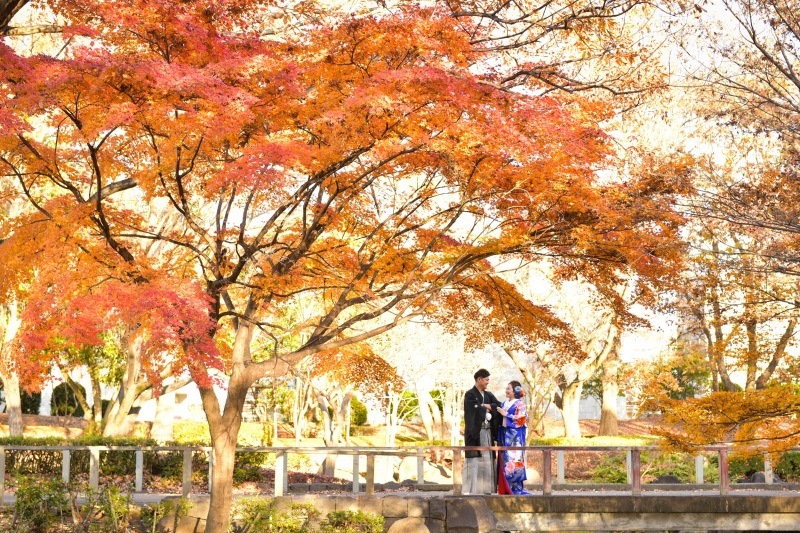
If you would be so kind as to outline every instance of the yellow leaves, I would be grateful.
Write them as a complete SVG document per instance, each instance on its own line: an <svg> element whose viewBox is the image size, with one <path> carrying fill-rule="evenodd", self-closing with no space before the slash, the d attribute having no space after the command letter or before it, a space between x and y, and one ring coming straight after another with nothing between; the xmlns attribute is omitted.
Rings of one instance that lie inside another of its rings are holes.
<svg viewBox="0 0 800 533"><path fill-rule="evenodd" d="M729 443L737 450L747 453L758 449L776 453L785 451L800 444L800 389L795 385L781 385L760 390L733 392L716 392L700 398L691 398L684 400L673 400L664 395L650 399L646 406L649 410L661 412L664 425L656 430L670 447L685 449L712 444Z"/></svg>

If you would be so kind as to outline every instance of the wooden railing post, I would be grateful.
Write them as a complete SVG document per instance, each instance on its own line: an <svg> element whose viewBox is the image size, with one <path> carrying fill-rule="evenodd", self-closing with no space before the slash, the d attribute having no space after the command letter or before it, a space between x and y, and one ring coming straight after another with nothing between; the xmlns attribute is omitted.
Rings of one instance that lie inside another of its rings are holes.
<svg viewBox="0 0 800 533"><path fill-rule="evenodd" d="M286 490L287 495L289 491L289 476L288 474L289 470L288 461L289 457L289 453L288 449L285 453L286 458L286 462L285 467L283 471L284 482L284 486Z"/></svg>
<svg viewBox="0 0 800 533"><path fill-rule="evenodd" d="M93 489L97 489L99 484L99 447L95 446L89 446L90 462L89 487Z"/></svg>
<svg viewBox="0 0 800 533"><path fill-rule="evenodd" d="M69 484L70 480L71 459L71 455L70 450L62 450L62 482L65 484Z"/></svg>
<svg viewBox="0 0 800 533"><path fill-rule="evenodd" d="M183 465L182 488L182 494L185 499L191 495L192 475L192 449L184 449L183 454Z"/></svg>
<svg viewBox="0 0 800 533"><path fill-rule="evenodd" d="M564 450L558 450L556 455L557 467L557 483L561 484L565 484L565 459Z"/></svg>
<svg viewBox="0 0 800 533"><path fill-rule="evenodd" d="M633 496L639 496L641 493L641 453L639 449L633 449L631 452L631 462L632 492Z"/></svg>
<svg viewBox="0 0 800 533"><path fill-rule="evenodd" d="M6 466L6 455L4 447L0 447L0 506L4 505L5 472Z"/></svg>
<svg viewBox="0 0 800 533"><path fill-rule="evenodd" d="M695 457L695 482L698 484L704 484L704 456L701 454Z"/></svg>
<svg viewBox="0 0 800 533"><path fill-rule="evenodd" d="M283 496L288 492L286 484L287 455L285 451L277 451L276 454L275 468L274 491L274 496Z"/></svg>
<svg viewBox="0 0 800 533"><path fill-rule="evenodd" d="M374 495L375 486L375 455L371 453L366 453L366 460L367 463L366 468L366 495Z"/></svg>
<svg viewBox="0 0 800 533"><path fill-rule="evenodd" d="M542 464L543 495L548 495L552 494L552 454L550 449L541 450L543 459Z"/></svg>
<svg viewBox="0 0 800 533"><path fill-rule="evenodd" d="M765 482L768 484L773 484L774 480L773 470L772 468L770 456L768 453L764 453L764 464Z"/></svg>
<svg viewBox="0 0 800 533"><path fill-rule="evenodd" d="M352 493L359 493L360 489L359 468L360 456L357 451L353 456L353 463L352 468L353 472L352 481Z"/></svg>
<svg viewBox="0 0 800 533"><path fill-rule="evenodd" d="M719 481L720 495L727 495L729 492L729 474L728 453L728 449L719 449Z"/></svg>
<svg viewBox="0 0 800 533"><path fill-rule="evenodd" d="M425 481L424 480L425 455L419 455L416 457L417 463L417 485L424 485Z"/></svg>
<svg viewBox="0 0 800 533"><path fill-rule="evenodd" d="M142 492L143 484L143 451L139 448L135 453L135 492L139 493Z"/></svg>
<svg viewBox="0 0 800 533"><path fill-rule="evenodd" d="M461 449L455 448L457 449L453 449L453 458L452 465L453 469L452 473L453 477L453 494L457 496L461 495L463 490L462 467L462 462Z"/></svg>
<svg viewBox="0 0 800 533"><path fill-rule="evenodd" d="M632 469L632 451L627 449L626 454L626 472L627 484L632 486L633 482Z"/></svg>

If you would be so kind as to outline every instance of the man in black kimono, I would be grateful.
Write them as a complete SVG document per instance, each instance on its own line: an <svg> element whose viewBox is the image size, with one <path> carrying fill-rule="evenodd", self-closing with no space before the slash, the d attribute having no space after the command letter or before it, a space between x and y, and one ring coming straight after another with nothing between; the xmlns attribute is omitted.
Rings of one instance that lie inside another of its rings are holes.
<svg viewBox="0 0 800 533"><path fill-rule="evenodd" d="M501 419L496 410L501 404L493 394L487 390L490 373L485 369L480 369L474 374L475 386L465 393L464 404L465 432L465 446L492 446L497 434L497 428ZM490 494L496 492L496 472L495 463L493 459L494 453L487 451L465 451L464 486L464 494Z"/></svg>

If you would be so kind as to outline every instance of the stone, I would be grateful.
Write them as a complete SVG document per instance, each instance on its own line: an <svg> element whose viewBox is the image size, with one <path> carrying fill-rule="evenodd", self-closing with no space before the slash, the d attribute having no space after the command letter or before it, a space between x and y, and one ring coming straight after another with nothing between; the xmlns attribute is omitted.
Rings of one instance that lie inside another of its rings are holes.
<svg viewBox="0 0 800 533"><path fill-rule="evenodd" d="M210 496L200 496L198 497L193 497L188 500L190 505L188 510L186 516L200 518L205 520L208 514L210 503ZM174 500L179 500L179 497Z"/></svg>
<svg viewBox="0 0 800 533"><path fill-rule="evenodd" d="M335 496L335 511L357 511L359 508L359 500L357 496L353 495L346 496Z"/></svg>
<svg viewBox="0 0 800 533"><path fill-rule="evenodd" d="M651 483L664 484L679 484L683 482L676 476L672 475L661 475L654 479Z"/></svg>
<svg viewBox="0 0 800 533"><path fill-rule="evenodd" d="M396 522L402 519L397 517L393 518L390 518L384 517L384 532L386 532L393 526L395 522Z"/></svg>
<svg viewBox="0 0 800 533"><path fill-rule="evenodd" d="M395 468L395 457L377 455L375 458L375 483L386 483L394 480ZM364 465L359 468L362 472L366 472L366 462L364 462Z"/></svg>
<svg viewBox="0 0 800 533"><path fill-rule="evenodd" d="M428 498L412 497L407 499L408 505L408 512L407 516L412 517L429 517L429 505Z"/></svg>
<svg viewBox="0 0 800 533"><path fill-rule="evenodd" d="M482 497L451 497L446 499L446 523L448 533L487 533L492 532L495 528L497 521Z"/></svg>
<svg viewBox="0 0 800 533"><path fill-rule="evenodd" d="M358 506L361 511L371 513L376 515L383 516L383 498L375 496L358 496Z"/></svg>
<svg viewBox="0 0 800 533"><path fill-rule="evenodd" d="M446 533L445 522L444 520L431 518L426 518L425 523L430 533Z"/></svg>
<svg viewBox="0 0 800 533"><path fill-rule="evenodd" d="M404 518L408 516L408 501L406 498L397 496L387 496L383 498L383 516L389 518L397 517Z"/></svg>
<svg viewBox="0 0 800 533"><path fill-rule="evenodd" d="M205 523L209 508L210 497L200 497L189 499L191 505L188 510L186 516L182 517L175 528L174 510L159 520L157 530L162 533L203 533L205 530ZM166 498L162 501L168 501L178 502L180 498L175 497L173 498Z"/></svg>
<svg viewBox="0 0 800 533"><path fill-rule="evenodd" d="M748 481L751 483L761 483L766 484L766 476L764 472L760 471L761 472L756 472L751 475ZM778 484L783 482L779 476L773 472L773 483ZM742 482L746 482L743 479Z"/></svg>
<svg viewBox="0 0 800 533"><path fill-rule="evenodd" d="M435 519L444 520L446 516L446 508L445 499L441 497L435 497L430 499L429 500L429 517Z"/></svg>
<svg viewBox="0 0 800 533"><path fill-rule="evenodd" d="M177 526L173 530L174 524L174 515L167 515L158 522L157 530L161 533L205 533L205 519L201 519L196 517L185 516L179 521Z"/></svg>
<svg viewBox="0 0 800 533"><path fill-rule="evenodd" d="M337 496L309 494L299 494L290 496L278 497L274 498L275 502L275 508L279 510L284 510L289 508L290 504L294 503L301 504L310 504L320 511L322 519L328 514L336 510L336 500Z"/></svg>
<svg viewBox="0 0 800 533"><path fill-rule="evenodd" d="M387 530L387 533L430 533L430 532L423 519L414 517L408 517L406 518L402 518L393 523Z"/></svg>
<svg viewBox="0 0 800 533"><path fill-rule="evenodd" d="M400 462L398 469L398 476L400 481L411 481L416 482L417 474L417 458L414 456L405 456Z"/></svg>

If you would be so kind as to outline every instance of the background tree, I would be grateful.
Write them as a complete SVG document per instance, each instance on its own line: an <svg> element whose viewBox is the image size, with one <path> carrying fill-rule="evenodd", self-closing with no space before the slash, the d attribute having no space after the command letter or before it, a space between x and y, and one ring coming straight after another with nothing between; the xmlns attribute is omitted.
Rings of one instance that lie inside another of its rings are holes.
<svg viewBox="0 0 800 533"><path fill-rule="evenodd" d="M497 31L517 25L513 19L490 25L489 9L477 12L470 3L444 10L402 5L393 13L365 16L324 13L312 32L297 28L266 40L269 3L135 1L128 4L67 0L49 2L71 40L59 56L20 56L2 44L3 79L2 132L3 194L26 199L31 210L3 226L2 293L28 297L25 339L35 355L25 360L24 378L35 385L52 363L54 338L78 348L103 345L101 332L123 328L125 394L111 415L126 416L142 387L157 394L166 375L188 375L200 389L214 447L214 476L207 532L227 530L234 450L247 390L258 378L284 374L305 358L371 338L417 316L442 314L480 298L496 324L507 301L518 307L517 293L497 276L491 258L557 256L565 272L593 265L598 274L606 262L635 264L638 269L658 269L666 249L647 245L675 231L668 223L653 231L652 212L637 208L675 191L656 175L608 185L594 179L611 148L595 121L612 112L607 100L505 90L523 81L533 87L595 88L600 85L574 79L562 64L543 71L537 61L507 76L485 67L506 50L532 53L552 37L572 46L594 35L588 53L597 66L624 64L615 83L621 90L648 76L624 76L637 54L605 45L618 43L627 26L608 22L632 7L627 3L598 13L591 4L566 17L576 26L549 27L550 15L527 7L523 17L544 22L523 32L522 46L495 46ZM553 336L565 328L546 309L526 303L537 322L513 322L519 337ZM287 330L282 321L282 304L312 300L319 313ZM250 349L257 330L273 341L267 354ZM212 386L225 378L229 392L221 406Z"/></svg>

